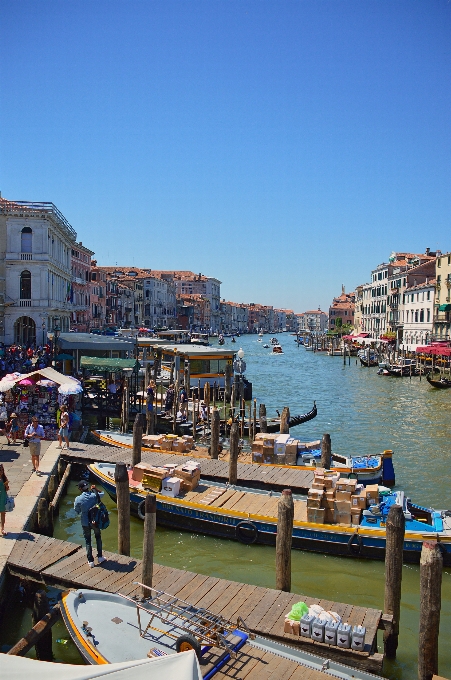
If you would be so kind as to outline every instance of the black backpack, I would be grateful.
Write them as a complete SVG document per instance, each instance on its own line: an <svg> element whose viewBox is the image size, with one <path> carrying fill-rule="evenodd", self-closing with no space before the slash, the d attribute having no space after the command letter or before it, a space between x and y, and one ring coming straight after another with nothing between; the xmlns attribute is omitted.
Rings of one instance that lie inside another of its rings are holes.
<svg viewBox="0 0 451 680"><path fill-rule="evenodd" d="M104 504L100 499L98 492L96 490L97 501L96 505L90 508L88 512L88 518L90 526L99 528L101 530L108 528L110 522L108 510Z"/></svg>

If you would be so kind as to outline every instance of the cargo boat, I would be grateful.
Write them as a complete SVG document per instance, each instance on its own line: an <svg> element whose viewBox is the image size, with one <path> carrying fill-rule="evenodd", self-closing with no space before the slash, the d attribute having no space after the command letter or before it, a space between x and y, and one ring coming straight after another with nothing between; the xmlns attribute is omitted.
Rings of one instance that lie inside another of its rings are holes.
<svg viewBox="0 0 451 680"><path fill-rule="evenodd" d="M439 511L414 504L401 491L389 492L383 497L378 497L374 505L379 507L379 513L363 508L358 525L306 521L308 514L306 499L299 496L294 499L294 520L292 540L292 548L327 554L375 559L384 559L386 539L385 524L390 506L398 503L404 510L406 528L403 559L409 563L419 563L423 540L429 537L440 541L445 565L451 565L451 512ZM275 546L277 529L277 512L278 494L266 493L245 489L202 483L197 489L175 497L169 497L157 491L157 524L239 541L246 544L257 543ZM93 477L101 484L112 499L116 502L115 465L108 463L95 463L88 466ZM133 478L133 471L129 470L131 513L143 519L145 499L149 492L155 494Z"/></svg>

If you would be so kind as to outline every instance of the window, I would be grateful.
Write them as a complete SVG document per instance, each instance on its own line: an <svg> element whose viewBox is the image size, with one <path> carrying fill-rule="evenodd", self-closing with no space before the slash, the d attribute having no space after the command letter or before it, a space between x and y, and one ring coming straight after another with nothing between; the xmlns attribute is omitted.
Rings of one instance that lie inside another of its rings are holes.
<svg viewBox="0 0 451 680"><path fill-rule="evenodd" d="M424 311L422 308L420 311L420 319L419 317L420 322L424 322Z"/></svg>
<svg viewBox="0 0 451 680"><path fill-rule="evenodd" d="M415 322L418 322L418 310L415 310Z"/></svg>
<svg viewBox="0 0 451 680"><path fill-rule="evenodd" d="M441 267L441 259L439 259L441 258L437 259L437 267Z"/></svg>
<svg viewBox="0 0 451 680"><path fill-rule="evenodd" d="M427 322L430 322L430 309L427 309Z"/></svg>
<svg viewBox="0 0 451 680"><path fill-rule="evenodd" d="M20 299L27 300L31 300L31 273L27 270L23 270L20 276Z"/></svg>
<svg viewBox="0 0 451 680"><path fill-rule="evenodd" d="M21 232L21 253L32 253L32 229L29 227L24 227Z"/></svg>
<svg viewBox="0 0 451 680"><path fill-rule="evenodd" d="M430 298L430 291L427 291L427 299L429 302Z"/></svg>

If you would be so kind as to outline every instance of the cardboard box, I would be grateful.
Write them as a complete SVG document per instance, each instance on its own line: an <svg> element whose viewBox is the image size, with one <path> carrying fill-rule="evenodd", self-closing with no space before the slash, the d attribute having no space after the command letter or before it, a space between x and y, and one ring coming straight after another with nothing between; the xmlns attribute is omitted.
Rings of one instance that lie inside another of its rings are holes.
<svg viewBox="0 0 451 680"><path fill-rule="evenodd" d="M297 463L297 453L290 453L286 451L285 458L285 463L286 465L295 466Z"/></svg>
<svg viewBox="0 0 451 680"><path fill-rule="evenodd" d="M351 512L351 524L355 526L361 525L360 524L362 516L362 510L360 509L354 510L356 509L352 509Z"/></svg>
<svg viewBox="0 0 451 680"><path fill-rule="evenodd" d="M168 451L172 451L173 443L172 439L165 438L160 441L159 447L160 445L161 450Z"/></svg>
<svg viewBox="0 0 451 680"><path fill-rule="evenodd" d="M274 452L273 448L266 446L264 446L262 455L264 464L274 464L275 460Z"/></svg>
<svg viewBox="0 0 451 680"><path fill-rule="evenodd" d="M163 438L164 438L163 435L143 435L142 439L143 443L144 446L153 448L157 443L158 445Z"/></svg>
<svg viewBox="0 0 451 680"><path fill-rule="evenodd" d="M351 492L347 491L337 491L336 490L335 495L337 501L346 501L350 502L351 500Z"/></svg>
<svg viewBox="0 0 451 680"><path fill-rule="evenodd" d="M356 492L357 483L357 479L347 479L347 491L349 491L353 494L357 493Z"/></svg>
<svg viewBox="0 0 451 680"><path fill-rule="evenodd" d="M255 436L255 441L260 440L271 440L274 442L280 435L280 433L257 433L256 438Z"/></svg>
<svg viewBox="0 0 451 680"><path fill-rule="evenodd" d="M285 619L284 628L284 632L290 634L299 636L300 634L300 622L298 621L293 621L289 619Z"/></svg>
<svg viewBox="0 0 451 680"><path fill-rule="evenodd" d="M352 508L361 509L366 509L367 505L367 501L365 493L364 492L360 495L352 495L351 498L351 504Z"/></svg>
<svg viewBox="0 0 451 680"><path fill-rule="evenodd" d="M366 499L367 497L368 505L370 505L377 504L379 499L378 488L378 484L373 484L375 485L367 485L365 489Z"/></svg>
<svg viewBox="0 0 451 680"><path fill-rule="evenodd" d="M332 508L327 508L326 506L325 511L325 516L324 523L328 524L332 524L335 523L335 518L334 509Z"/></svg>
<svg viewBox="0 0 451 680"><path fill-rule="evenodd" d="M175 441L174 439L172 446L172 450L177 452L182 453L186 452L187 449L185 441L182 439L176 439Z"/></svg>
<svg viewBox="0 0 451 680"><path fill-rule="evenodd" d="M351 513L337 513L335 510L334 515L334 523L339 524L343 524L348 526L351 525L351 520L352 518Z"/></svg>
<svg viewBox="0 0 451 680"><path fill-rule="evenodd" d="M327 491L327 489L332 489L333 487L333 481L331 477L327 476L325 476L324 479L324 487Z"/></svg>
<svg viewBox="0 0 451 680"><path fill-rule="evenodd" d="M334 508L336 512L341 513L345 513L350 514L351 512L351 503L352 502L343 500L344 501L335 500L334 503Z"/></svg>
<svg viewBox="0 0 451 680"><path fill-rule="evenodd" d="M252 455L252 462L255 463L262 464L263 462L263 454L258 452L254 452L253 450Z"/></svg>
<svg viewBox="0 0 451 680"><path fill-rule="evenodd" d="M313 508L317 509L323 507L323 503L322 499L318 499L308 498L307 501L307 508Z"/></svg>
<svg viewBox="0 0 451 680"><path fill-rule="evenodd" d="M287 454L292 454L296 456L297 458L298 449L297 440L292 439L287 442L285 452Z"/></svg>
<svg viewBox="0 0 451 680"><path fill-rule="evenodd" d="M285 465L286 461L286 453L282 454L276 453L278 454L274 454L275 464L280 465Z"/></svg>
<svg viewBox="0 0 451 680"><path fill-rule="evenodd" d="M335 500L335 490L333 489L326 489L325 492L325 497L330 500Z"/></svg>
<svg viewBox="0 0 451 680"><path fill-rule="evenodd" d="M172 497L176 497L180 492L181 479L176 477L166 477L162 482L161 495L166 496Z"/></svg>
<svg viewBox="0 0 451 680"><path fill-rule="evenodd" d="M308 490L308 498L322 499L324 495L324 491L322 490L312 488Z"/></svg>
<svg viewBox="0 0 451 680"><path fill-rule="evenodd" d="M347 491L347 480L343 478L339 478L341 479L337 480L336 487L335 487L337 492L340 491Z"/></svg>
<svg viewBox="0 0 451 680"><path fill-rule="evenodd" d="M333 499L329 499L325 498L327 499L323 499L321 507L324 507L329 510L334 511L334 501Z"/></svg>
<svg viewBox="0 0 451 680"><path fill-rule="evenodd" d="M323 508L307 508L307 522L318 523L323 524L325 519L325 514L326 510Z"/></svg>
<svg viewBox="0 0 451 680"><path fill-rule="evenodd" d="M258 441L260 442L253 442L252 447L252 452L256 452L262 454L263 454L263 441Z"/></svg>
<svg viewBox="0 0 451 680"><path fill-rule="evenodd" d="M320 490L324 490L324 483L319 481L317 481L315 480L312 484L311 488L313 489Z"/></svg>

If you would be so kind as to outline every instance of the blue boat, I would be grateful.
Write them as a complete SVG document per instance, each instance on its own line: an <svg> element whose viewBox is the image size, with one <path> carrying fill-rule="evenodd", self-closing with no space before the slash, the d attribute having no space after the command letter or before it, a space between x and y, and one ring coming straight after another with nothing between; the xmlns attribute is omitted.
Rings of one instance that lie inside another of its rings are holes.
<svg viewBox="0 0 451 680"><path fill-rule="evenodd" d="M404 562L419 563L423 540L429 538L440 541L445 565L451 565L451 517L449 511L439 511L414 504L400 491L385 489L370 509L364 509L359 525L326 523L307 521L307 505L305 497L294 496L295 507L292 540L292 548L325 554L383 560L385 556L386 536L385 525L390 507L395 503L403 507L405 518ZM278 495L253 490L202 483L198 489L174 498L157 492L157 524L238 541L246 544L256 543L275 546L277 530L277 509ZM116 502L115 465L108 463L95 463L88 466L91 474L104 488L110 497ZM130 494L131 512L143 520L145 499L151 491L135 481L130 469ZM232 503L232 508L223 506Z"/></svg>

